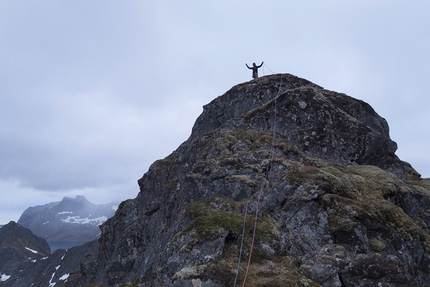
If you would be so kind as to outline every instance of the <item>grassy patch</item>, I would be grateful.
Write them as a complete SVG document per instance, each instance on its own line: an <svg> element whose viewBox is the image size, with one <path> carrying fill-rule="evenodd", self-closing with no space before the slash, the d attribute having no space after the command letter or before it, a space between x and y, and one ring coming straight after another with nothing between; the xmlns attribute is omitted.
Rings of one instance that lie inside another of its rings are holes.
<svg viewBox="0 0 430 287"><path fill-rule="evenodd" d="M212 199L208 199L192 203L186 208L185 214L195 220L185 229L189 230L194 229L203 240L213 238L225 234L226 230L232 238L239 238L242 233L244 220L244 216L241 212L246 202L236 202L229 198L216 198ZM256 232L257 236L267 239L272 236L278 236L280 233L275 221L268 216L258 219ZM248 213L246 220L246 229L248 233L253 230L255 215Z"/></svg>

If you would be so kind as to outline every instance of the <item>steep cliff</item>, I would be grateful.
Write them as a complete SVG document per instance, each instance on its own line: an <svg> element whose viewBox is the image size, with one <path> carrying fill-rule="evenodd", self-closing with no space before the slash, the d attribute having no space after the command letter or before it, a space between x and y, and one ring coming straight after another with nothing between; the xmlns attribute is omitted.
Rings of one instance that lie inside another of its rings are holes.
<svg viewBox="0 0 430 287"><path fill-rule="evenodd" d="M138 182L141 191L135 199L122 202L114 216L102 225L98 251L82 259L80 269L69 276L66 286L222 286L240 286L246 278L246 286L428 286L430 258L430 179L424 179L407 163L400 160L395 154L397 146L390 138L388 124L365 102L331 91L289 74L280 74L260 78L234 87L207 105L193 127L191 137L164 159L156 161Z"/></svg>

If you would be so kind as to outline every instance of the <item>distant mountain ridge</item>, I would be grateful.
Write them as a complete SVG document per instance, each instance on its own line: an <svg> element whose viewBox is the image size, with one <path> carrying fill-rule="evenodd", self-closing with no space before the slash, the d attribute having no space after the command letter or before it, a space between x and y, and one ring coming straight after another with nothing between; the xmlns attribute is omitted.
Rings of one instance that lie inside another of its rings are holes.
<svg viewBox="0 0 430 287"><path fill-rule="evenodd" d="M95 240L79 246L68 249L61 249L51 253L50 247L45 239L38 237L30 230L12 221L0 228L0 286L55 286L58 282L62 287L62 284L67 282L69 275L78 269L81 259L85 256L97 250L98 242Z"/></svg>
<svg viewBox="0 0 430 287"><path fill-rule="evenodd" d="M31 207L27 208L21 216L17 223L33 231L38 236L47 240L53 251L59 248L70 248L98 238L100 231L98 226L105 222L109 218L113 216L119 203L112 203L96 205L90 202L83 196L79 195L74 198L68 197L64 197L60 202L53 202L43 205Z"/></svg>
<svg viewBox="0 0 430 287"><path fill-rule="evenodd" d="M36 236L31 231L12 221L0 228L0 281L6 281L12 273L16 270L21 263L28 261L34 261L50 254L51 252L49 245L45 240Z"/></svg>

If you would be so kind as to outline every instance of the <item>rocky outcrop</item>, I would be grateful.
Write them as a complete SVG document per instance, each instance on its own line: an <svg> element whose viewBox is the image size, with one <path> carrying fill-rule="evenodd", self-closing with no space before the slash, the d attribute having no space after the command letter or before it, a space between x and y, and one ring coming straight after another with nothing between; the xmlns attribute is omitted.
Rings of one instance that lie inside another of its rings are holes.
<svg viewBox="0 0 430 287"><path fill-rule="evenodd" d="M45 240L34 235L31 231L12 221L0 228L0 274L7 276L11 274L24 262L39 259L51 253L50 247Z"/></svg>
<svg viewBox="0 0 430 287"><path fill-rule="evenodd" d="M430 259L430 179L422 179L414 169L395 155L396 144L390 139L388 125L368 104L348 96L324 89L306 80L287 74L267 76L238 85L208 104L194 126L190 138L169 156L153 163L146 174L138 181L140 192L135 199L122 202L114 216L103 224L97 252L88 254L82 261L79 270L69 277L66 286L237 286L246 280L247 286L428 286Z"/></svg>
<svg viewBox="0 0 430 287"><path fill-rule="evenodd" d="M39 206L30 207L26 209L19 219L18 223L31 230L40 237L45 238L53 251L61 248L64 249L78 246L90 241L97 239L100 234L100 230L98 226L100 225L113 215L118 205L117 203L99 204L94 204L89 201L83 196L76 196L75 198L65 197L60 202L54 202Z"/></svg>

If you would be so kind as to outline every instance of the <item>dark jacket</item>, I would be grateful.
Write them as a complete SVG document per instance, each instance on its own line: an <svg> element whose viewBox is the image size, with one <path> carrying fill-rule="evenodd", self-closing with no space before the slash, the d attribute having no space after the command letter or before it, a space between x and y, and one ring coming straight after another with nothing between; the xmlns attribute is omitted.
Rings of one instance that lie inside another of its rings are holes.
<svg viewBox="0 0 430 287"><path fill-rule="evenodd" d="M253 70L252 76L254 79L258 78L258 68L259 68L263 65L264 61L260 64L262 65L257 66L254 62L253 65L254 66L250 67L246 64L246 65L248 68Z"/></svg>

